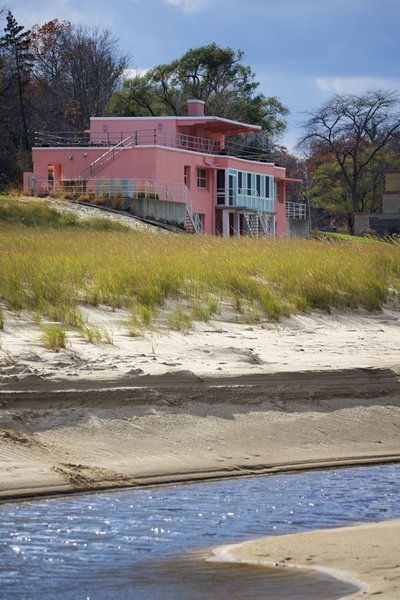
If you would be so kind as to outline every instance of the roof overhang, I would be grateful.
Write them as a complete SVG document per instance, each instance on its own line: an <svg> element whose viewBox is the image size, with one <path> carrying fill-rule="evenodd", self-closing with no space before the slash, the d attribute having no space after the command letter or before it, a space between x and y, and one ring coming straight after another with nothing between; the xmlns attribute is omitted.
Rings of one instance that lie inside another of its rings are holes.
<svg viewBox="0 0 400 600"><path fill-rule="evenodd" d="M200 126L204 129L220 133L226 135L235 135L243 133L256 132L261 130L260 126L243 123L219 117L177 117L177 124L186 127L196 127Z"/></svg>

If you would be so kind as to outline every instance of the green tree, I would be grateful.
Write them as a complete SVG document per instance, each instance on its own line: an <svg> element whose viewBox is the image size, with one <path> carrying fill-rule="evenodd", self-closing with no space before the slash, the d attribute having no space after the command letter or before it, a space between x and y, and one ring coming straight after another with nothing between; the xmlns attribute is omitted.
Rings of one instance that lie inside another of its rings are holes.
<svg viewBox="0 0 400 600"><path fill-rule="evenodd" d="M0 39L0 47L3 51L2 62L3 60L3 73L8 71L7 76L9 84L8 83L7 90L13 87L11 82L16 81L19 110L22 127L22 138L23 144L26 150L30 149L29 131L27 109L28 99L26 91L30 83L33 57L30 51L30 30L25 30L23 26L18 24L11 11L8 11L6 18L6 25L3 36Z"/></svg>
<svg viewBox="0 0 400 600"><path fill-rule="evenodd" d="M144 74L125 81L122 90L114 94L107 108L107 114L114 116L127 116L186 115L187 98L195 98L205 101L208 114L260 125L263 129L264 135L269 140L274 140L284 133L286 126L285 118L289 111L276 97L268 98L258 92L259 83L255 80L255 76L250 67L242 64L243 53L239 50L235 51L230 48L222 48L214 43L189 50L181 57L167 64L158 65Z"/></svg>
<svg viewBox="0 0 400 600"><path fill-rule="evenodd" d="M334 217L338 222L346 222L350 231L352 230L354 217L354 208L350 191L343 178L340 165L327 154L320 154L312 158L309 163L310 173L310 190L312 201L312 207L329 220ZM373 213L381 210L381 205L385 174L387 170L398 166L398 153L388 149L376 155L368 164L368 167L364 169L362 176L358 183L358 197L357 212Z"/></svg>

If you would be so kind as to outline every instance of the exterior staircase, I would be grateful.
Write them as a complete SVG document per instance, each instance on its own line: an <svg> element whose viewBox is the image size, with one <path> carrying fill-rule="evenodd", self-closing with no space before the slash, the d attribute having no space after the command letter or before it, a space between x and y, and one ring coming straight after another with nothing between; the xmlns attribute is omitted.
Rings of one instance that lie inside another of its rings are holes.
<svg viewBox="0 0 400 600"><path fill-rule="evenodd" d="M85 170L81 172L80 176L85 178L87 177L91 178L94 174L99 172L102 168L111 162L113 162L122 150L128 146L130 146L132 142L133 136L130 135L111 148L109 148L100 156L89 165Z"/></svg>

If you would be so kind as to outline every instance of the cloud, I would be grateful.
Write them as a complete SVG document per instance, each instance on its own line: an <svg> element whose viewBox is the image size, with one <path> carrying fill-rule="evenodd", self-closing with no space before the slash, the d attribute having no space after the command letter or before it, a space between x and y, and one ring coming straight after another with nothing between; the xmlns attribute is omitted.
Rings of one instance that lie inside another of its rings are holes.
<svg viewBox="0 0 400 600"><path fill-rule="evenodd" d="M328 93L350 93L359 94L368 90L378 89L383 90L393 90L400 89L400 80L388 78L358 77L350 77L346 78L317 78L315 81L317 87L320 91Z"/></svg>
<svg viewBox="0 0 400 600"><path fill-rule="evenodd" d="M214 0L165 0L168 4L180 9L185 13L189 13L198 12L206 9L213 4Z"/></svg>
<svg viewBox="0 0 400 600"><path fill-rule="evenodd" d="M124 70L123 75L124 79L129 79L134 78L138 76L142 76L146 74L147 73L149 69L135 68L129 68Z"/></svg>

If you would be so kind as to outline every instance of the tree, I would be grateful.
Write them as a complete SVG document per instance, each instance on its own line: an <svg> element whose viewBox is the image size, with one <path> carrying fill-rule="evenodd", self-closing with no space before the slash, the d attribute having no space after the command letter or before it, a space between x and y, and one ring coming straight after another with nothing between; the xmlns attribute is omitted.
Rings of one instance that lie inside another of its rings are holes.
<svg viewBox="0 0 400 600"><path fill-rule="evenodd" d="M120 53L117 39L108 30L90 29L86 27L73 25L67 21L61 22L54 20L39 26L35 26L32 31L32 51L35 59L34 72L36 82L35 89L35 106L37 107L38 123L42 128L63 130L78 129L88 128L90 116L103 116L107 104L120 82L123 73L128 63L128 58Z"/></svg>
<svg viewBox="0 0 400 600"><path fill-rule="evenodd" d="M260 125L263 129L264 135L269 140L273 140L282 135L286 127L285 117L289 111L276 97L268 98L257 92L259 85L250 67L242 64L243 53L239 50L236 52L230 48L222 48L213 43L208 45L188 50L181 58L174 60L170 63L157 66L146 73L125 81L122 90L114 95L107 108L107 114L115 116L142 116L171 115L180 116L186 114L186 102L188 98L196 98L206 102L206 109L209 114Z"/></svg>
<svg viewBox="0 0 400 600"><path fill-rule="evenodd" d="M320 108L311 113L305 125L305 134L299 143L299 147L307 152L310 157L324 156L328 162L333 161L338 167L335 178L340 174L341 195L345 190L346 198L350 203L351 211L348 224L352 230L354 212L363 212L368 204L366 200L369 192L373 189L373 181L377 182L377 175L382 172L382 165L385 161L385 152L393 136L400 131L400 99L396 93L388 91L371 91L358 95L347 94L334 96Z"/></svg>
<svg viewBox="0 0 400 600"><path fill-rule="evenodd" d="M22 125L22 139L26 150L30 150L30 142L28 130L27 105L27 98L26 89L29 84L31 75L33 57L30 51L30 31L19 25L10 11L8 11L6 17L6 26L4 29L4 34L0 39L0 48L2 51L3 94L11 90L14 86L15 80L18 99L19 112Z"/></svg>

